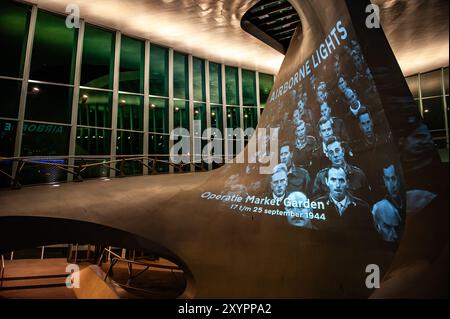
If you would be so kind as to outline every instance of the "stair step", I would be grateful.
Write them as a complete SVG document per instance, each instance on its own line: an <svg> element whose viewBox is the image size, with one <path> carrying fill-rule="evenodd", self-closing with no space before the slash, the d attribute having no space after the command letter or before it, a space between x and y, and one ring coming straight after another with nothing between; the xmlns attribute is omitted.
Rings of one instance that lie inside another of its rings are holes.
<svg viewBox="0 0 450 319"><path fill-rule="evenodd" d="M35 289L44 289L49 288L64 287L66 286L65 283L57 283L53 284L40 284L36 285L18 286L4 286L0 288L0 291L16 290Z"/></svg>
<svg viewBox="0 0 450 319"><path fill-rule="evenodd" d="M29 279L31 280L36 279L55 278L59 278L66 277L70 274L67 273L65 274L46 275L36 276L32 276L14 277L7 277L2 279L5 281L23 280L27 280Z"/></svg>
<svg viewBox="0 0 450 319"><path fill-rule="evenodd" d="M42 286L56 287L57 286L65 285L67 275L63 277L59 276L55 277L47 277L41 278L43 277L33 278L27 278L8 280L3 280L3 285L0 289L24 289L36 287L43 288Z"/></svg>

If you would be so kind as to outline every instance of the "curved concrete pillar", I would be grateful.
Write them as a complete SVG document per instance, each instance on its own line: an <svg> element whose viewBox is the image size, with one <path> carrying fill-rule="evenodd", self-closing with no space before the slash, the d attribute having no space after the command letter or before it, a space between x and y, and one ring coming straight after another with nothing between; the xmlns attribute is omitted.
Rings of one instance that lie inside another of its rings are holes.
<svg viewBox="0 0 450 319"><path fill-rule="evenodd" d="M276 80L258 128L274 129L275 135L260 140L278 142L277 147L267 151L277 161L280 148L285 141L293 155L292 162L297 167L286 173L283 167L260 163L262 149L248 146L242 154L243 163L231 163L213 172L181 175L136 177L68 184L57 188L43 186L0 192L0 252L69 239L67 229L76 224L78 241L95 240L96 225L107 227L126 243L134 236L139 245L176 259L187 268L190 279L185 297L210 298L367 298L375 292L366 285L367 265L377 265L385 279L373 297L403 297L407 292L417 296L440 296L448 294L448 287L438 286L436 279L448 275L448 227L448 201L445 197L447 186L437 154L430 144L428 129L424 128L413 99L381 29L367 29L365 22L367 1L291 0L301 17L302 25L296 32ZM39 225L46 233L30 231L29 217L46 218ZM367 108L366 118L351 112L361 106ZM320 120L322 110L327 117L328 107L333 121ZM326 135L327 124L336 138L335 142ZM293 203L302 204L302 209L287 207ZM108 232L102 233L102 240L108 239ZM334 201L343 203L340 211ZM255 134L249 145L257 139Z"/></svg>

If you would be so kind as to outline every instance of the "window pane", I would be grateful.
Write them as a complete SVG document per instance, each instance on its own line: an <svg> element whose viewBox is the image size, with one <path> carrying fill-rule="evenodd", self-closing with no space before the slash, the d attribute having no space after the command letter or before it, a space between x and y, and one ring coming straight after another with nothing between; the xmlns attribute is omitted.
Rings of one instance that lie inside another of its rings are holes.
<svg viewBox="0 0 450 319"><path fill-rule="evenodd" d="M231 128L235 129L236 128L240 128L240 111L239 107L227 107L227 128Z"/></svg>
<svg viewBox="0 0 450 319"><path fill-rule="evenodd" d="M205 96L205 61L197 58L193 58L193 78L194 100L197 101L206 101Z"/></svg>
<svg viewBox="0 0 450 319"><path fill-rule="evenodd" d="M102 129L92 128L84 128L80 127L77 128L76 147L76 155L109 155L110 151L111 131Z"/></svg>
<svg viewBox="0 0 450 319"><path fill-rule="evenodd" d="M448 94L449 94L449 68L445 68L444 71L444 79L445 93Z"/></svg>
<svg viewBox="0 0 450 319"><path fill-rule="evenodd" d="M169 154L169 135L155 134L149 134L149 154L152 155L165 155Z"/></svg>
<svg viewBox="0 0 450 319"><path fill-rule="evenodd" d="M134 132L122 131L117 131L117 146L116 155L139 155L143 154L143 134Z"/></svg>
<svg viewBox="0 0 450 319"><path fill-rule="evenodd" d="M419 96L419 86L418 75L414 75L407 78L406 79L408 86L414 98L418 98Z"/></svg>
<svg viewBox="0 0 450 319"><path fill-rule="evenodd" d="M175 52L174 55L174 75L173 73L174 81L174 97L182 99L188 99L188 65L187 56L183 54Z"/></svg>
<svg viewBox="0 0 450 319"><path fill-rule="evenodd" d="M150 94L158 96L168 96L168 49L154 45L151 45L150 52Z"/></svg>
<svg viewBox="0 0 450 319"><path fill-rule="evenodd" d="M159 98L150 98L149 107L149 132L160 133L164 133L169 134L169 123L168 114L169 108L167 99Z"/></svg>
<svg viewBox="0 0 450 319"><path fill-rule="evenodd" d="M420 84L422 93L422 97L426 97L437 96L442 95L442 79L441 70L437 70L432 72L421 74L421 79Z"/></svg>
<svg viewBox="0 0 450 319"><path fill-rule="evenodd" d="M30 120L51 122L64 123L70 123L71 119L72 99L72 95L73 89L69 87L41 84L29 83L26 108L25 119Z"/></svg>
<svg viewBox="0 0 450 319"><path fill-rule="evenodd" d="M222 106L220 105L211 105L211 127L219 129L222 133L223 136L223 117Z"/></svg>
<svg viewBox="0 0 450 319"><path fill-rule="evenodd" d="M424 113L424 121L428 126L430 130L434 130L445 129L444 111L443 102L443 97L437 97L439 98L424 99L422 100Z"/></svg>
<svg viewBox="0 0 450 319"><path fill-rule="evenodd" d="M118 129L133 130L139 131L143 131L143 98L142 96L119 94L118 116L118 120L117 125Z"/></svg>
<svg viewBox="0 0 450 319"><path fill-rule="evenodd" d="M144 42L124 36L122 36L121 43L120 68L119 82L120 80L119 89L122 91L138 93L143 93L144 87L144 57L145 47Z"/></svg>
<svg viewBox="0 0 450 319"><path fill-rule="evenodd" d="M109 157L104 159L89 159L75 160L75 166L77 166L87 164L99 164L99 165L87 167L81 174L84 179L93 178L105 177L109 177L110 175L110 169L105 165L100 165L100 163L104 163L108 161L109 161Z"/></svg>
<svg viewBox="0 0 450 319"><path fill-rule="evenodd" d="M0 157L14 157L15 138L17 125L16 121L0 120Z"/></svg>
<svg viewBox="0 0 450 319"><path fill-rule="evenodd" d="M30 75L30 79L37 80L68 84L73 84L73 74L75 61L77 42L77 28L67 28L65 22L66 18L52 14L43 11L39 11L37 17L36 27L33 46Z"/></svg>
<svg viewBox="0 0 450 319"><path fill-rule="evenodd" d="M98 91L94 90L80 89L80 96L78 114L78 124L80 125L100 127L111 127L112 101L112 92Z"/></svg>
<svg viewBox="0 0 450 319"><path fill-rule="evenodd" d="M174 121L173 128L184 128L188 130L190 129L189 124L189 102L185 101L175 100L174 103Z"/></svg>
<svg viewBox="0 0 450 319"><path fill-rule="evenodd" d="M81 73L81 85L91 87L107 89L113 89L113 83L114 62L115 46L115 34L90 25L86 24L85 29L83 47L83 53Z"/></svg>
<svg viewBox="0 0 450 319"><path fill-rule="evenodd" d="M0 157L14 157L15 139L17 126L17 122L15 121L0 120ZM0 161L0 170L1 170L10 175L12 174L12 161L8 160ZM0 187L6 187L10 186L11 180L4 175L0 173Z"/></svg>
<svg viewBox="0 0 450 319"><path fill-rule="evenodd" d="M18 116L18 111L20 99L22 81L8 80L0 79L0 117L4 117L17 118Z"/></svg>
<svg viewBox="0 0 450 319"><path fill-rule="evenodd" d="M248 128L252 128L256 129L257 125L257 108L244 108L243 112L244 114L244 130Z"/></svg>
<svg viewBox="0 0 450 319"><path fill-rule="evenodd" d="M247 70L242 70L242 76L243 98L243 105L246 106L256 106L256 81L255 72Z"/></svg>
<svg viewBox="0 0 450 319"><path fill-rule="evenodd" d="M210 96L210 102L212 103L221 104L222 102L222 82L221 65L219 64L210 62L209 64Z"/></svg>
<svg viewBox="0 0 450 319"><path fill-rule="evenodd" d="M34 163L27 163L20 172L20 176L19 180L21 184L25 185L38 184L49 183L53 183L67 180L67 173L62 170L57 168L56 165L67 165L67 160L63 159L45 160L47 159L39 159L34 161Z"/></svg>
<svg viewBox="0 0 450 319"><path fill-rule="evenodd" d="M30 122L24 122L21 156L62 156L68 154L70 127L59 125L34 123Z"/></svg>
<svg viewBox="0 0 450 319"><path fill-rule="evenodd" d="M201 131L195 133L198 133L200 137L201 137L203 130L205 130L207 128L206 117L206 104L204 103L194 103L194 120L202 122L201 123Z"/></svg>
<svg viewBox="0 0 450 319"><path fill-rule="evenodd" d="M238 69L234 67L231 67L227 66L226 69L226 103L230 105L239 105L238 74Z"/></svg>
<svg viewBox="0 0 450 319"><path fill-rule="evenodd" d="M22 77L23 68L29 24L30 8L19 3L1 1L0 6L0 43L7 44L8 49L3 48L0 52L0 75L14 77Z"/></svg>
<svg viewBox="0 0 450 319"><path fill-rule="evenodd" d="M267 101L269 97L270 92L274 83L274 79L272 75L261 73L259 73L259 77L260 97L260 103L261 107L265 107L267 103Z"/></svg>

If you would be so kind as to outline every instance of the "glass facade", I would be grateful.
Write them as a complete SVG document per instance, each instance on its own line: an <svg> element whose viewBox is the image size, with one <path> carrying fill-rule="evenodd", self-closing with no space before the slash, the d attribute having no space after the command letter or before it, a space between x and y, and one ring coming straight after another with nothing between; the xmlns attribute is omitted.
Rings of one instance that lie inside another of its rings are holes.
<svg viewBox="0 0 450 319"><path fill-rule="evenodd" d="M448 162L449 137L448 126L448 113L449 109L448 100L449 95L448 80L448 68L449 67L407 77L407 82L410 89L414 96L425 122L429 128L436 146L439 150L442 160Z"/></svg>
<svg viewBox="0 0 450 319"><path fill-rule="evenodd" d="M260 102L261 108L265 108L272 87L274 83L274 77L271 75L263 73L259 73L259 86Z"/></svg>
<svg viewBox="0 0 450 319"><path fill-rule="evenodd" d="M0 6L0 40L8 45L8 50L0 50L0 157L22 156L27 158L33 157L33 163L27 163L20 172L19 181L24 184L59 182L73 177L55 166L95 164L104 164L90 167L83 171L83 178L114 176L120 174L131 175L156 172L179 171L165 163L148 161L148 169L137 161L122 161L130 157L139 157L145 154L163 161L169 161L170 146L178 141L170 141L170 130L177 127L194 130L192 120L200 121L200 128L195 132L189 132L194 142L191 153L197 152L195 145L205 146L209 141L201 138L204 129L209 125L220 130L222 135L217 137L224 143L226 127L238 128L242 122L247 127L255 127L257 123L257 96L260 92L256 81L258 73L252 70L245 70L202 59L151 43L146 48L145 41L94 25L82 22L82 28L66 28L66 17L13 1L1 1ZM12 160L2 160L0 164L0 169L9 175L14 173ZM201 162L193 166L185 165L183 171L206 169L212 168ZM19 147L15 149L18 126L23 126ZM0 178L0 186L10 186L10 180L4 174ZM28 34L34 34L31 48L27 46ZM22 86L24 74L29 74L29 82ZM78 40L82 39L82 49L77 53ZM23 118L19 118L20 107L24 108ZM26 97L21 106L21 97L24 93ZM29 64L25 63L25 56L29 56ZM238 82L242 71L242 85ZM119 162L108 164L113 159ZM149 75L145 78L146 67ZM118 169L113 171L108 165Z"/></svg>

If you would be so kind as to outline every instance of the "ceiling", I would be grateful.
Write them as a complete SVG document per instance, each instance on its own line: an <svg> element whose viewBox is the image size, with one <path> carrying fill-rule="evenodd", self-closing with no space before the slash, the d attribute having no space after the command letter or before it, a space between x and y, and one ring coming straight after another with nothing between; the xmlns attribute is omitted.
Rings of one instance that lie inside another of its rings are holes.
<svg viewBox="0 0 450 319"><path fill-rule="evenodd" d="M64 13L67 4L79 4L82 18L91 23L121 31L126 34L147 39L154 43L171 47L177 50L214 61L256 70L268 73L276 74L283 60L284 55L243 30L241 26L241 20L244 14L258 2L258 0L28 0L27 2L38 4L41 8L56 12ZM372 0L381 7L381 23L405 75L428 71L449 64L449 43L448 0Z"/></svg>

